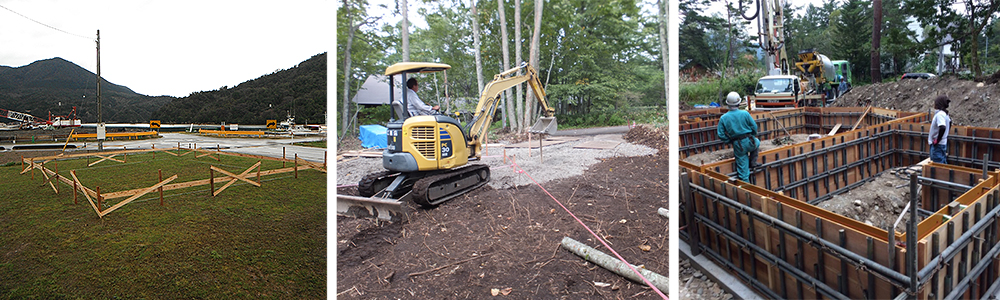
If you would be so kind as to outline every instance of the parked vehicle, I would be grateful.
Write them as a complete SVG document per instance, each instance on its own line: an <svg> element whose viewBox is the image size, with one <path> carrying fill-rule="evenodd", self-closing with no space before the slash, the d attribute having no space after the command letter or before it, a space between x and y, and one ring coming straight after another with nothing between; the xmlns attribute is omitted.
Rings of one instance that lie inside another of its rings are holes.
<svg viewBox="0 0 1000 300"><path fill-rule="evenodd" d="M900 80L907 79L932 79L937 77L937 75L930 73L905 73L901 76Z"/></svg>

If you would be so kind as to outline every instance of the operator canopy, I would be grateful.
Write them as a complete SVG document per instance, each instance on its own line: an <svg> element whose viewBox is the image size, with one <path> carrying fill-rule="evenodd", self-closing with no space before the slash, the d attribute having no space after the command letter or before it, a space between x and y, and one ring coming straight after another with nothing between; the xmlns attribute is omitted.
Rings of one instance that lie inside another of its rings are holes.
<svg viewBox="0 0 1000 300"><path fill-rule="evenodd" d="M452 68L447 64L421 62L401 62L388 67L383 75L391 76L405 72L408 73L426 73L443 71Z"/></svg>

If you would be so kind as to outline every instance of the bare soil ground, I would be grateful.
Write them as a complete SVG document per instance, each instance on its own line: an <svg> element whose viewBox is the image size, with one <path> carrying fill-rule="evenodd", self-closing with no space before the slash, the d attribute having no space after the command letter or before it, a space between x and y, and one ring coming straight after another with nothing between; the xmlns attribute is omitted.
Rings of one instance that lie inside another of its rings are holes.
<svg viewBox="0 0 1000 300"><path fill-rule="evenodd" d="M819 207L840 214L861 222L889 231L909 201L909 181L904 173L905 168L901 168L882 173L872 181L862 185L843 194L837 195L816 205ZM908 214L903 216L900 226L896 230L901 232L905 231L905 223L909 219Z"/></svg>
<svg viewBox="0 0 1000 300"><path fill-rule="evenodd" d="M536 185L524 185L500 190L485 186L432 209L415 208L408 221L392 223L343 217L337 217L337 296L344 299L472 299L492 298L491 289L498 289L501 297L520 299L645 299L656 297L650 289L590 263L561 248L558 241L567 236L606 252L594 238ZM640 126L625 135L627 141L661 149L657 155L605 158L593 165L582 175L547 182L542 185L630 262L664 275L668 272L667 220L656 213L657 208L667 206L667 164L665 130ZM343 187L337 193L355 194L355 187Z"/></svg>
<svg viewBox="0 0 1000 300"><path fill-rule="evenodd" d="M712 163L732 158L733 158L733 149L723 149L715 151L704 152L693 155L683 159L685 161L691 163L700 165ZM759 152L763 152L788 145L788 144L776 144L774 139L769 140L761 140ZM795 134L790 137L790 144L802 143L808 140L808 134Z"/></svg>

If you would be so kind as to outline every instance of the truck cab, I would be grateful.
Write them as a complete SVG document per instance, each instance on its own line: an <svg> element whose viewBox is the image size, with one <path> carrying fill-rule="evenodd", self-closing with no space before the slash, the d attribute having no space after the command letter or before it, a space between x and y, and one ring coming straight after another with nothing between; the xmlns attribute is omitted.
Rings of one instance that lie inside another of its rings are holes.
<svg viewBox="0 0 1000 300"><path fill-rule="evenodd" d="M791 109L799 107L801 89L799 78L793 75L769 75L759 79L753 94L749 101L750 110L774 110Z"/></svg>

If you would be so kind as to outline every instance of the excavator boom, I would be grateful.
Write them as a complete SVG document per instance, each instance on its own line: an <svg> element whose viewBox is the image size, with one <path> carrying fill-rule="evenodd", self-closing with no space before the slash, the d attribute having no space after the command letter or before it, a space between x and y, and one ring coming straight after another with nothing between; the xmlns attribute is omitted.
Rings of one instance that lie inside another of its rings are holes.
<svg viewBox="0 0 1000 300"><path fill-rule="evenodd" d="M546 95L538 78L537 71L525 62L521 65L496 75L492 81L485 86L476 108L472 122L468 126L469 140L467 141L470 149L474 149L473 153L476 158L481 156L480 151L486 136L486 132L498 106L501 102L501 96L502 92L519 84L527 82L541 106L542 120L538 123L546 126L535 126L547 128L546 133L550 133L557 127L553 109L548 105ZM525 71L523 75L514 75L519 70Z"/></svg>

